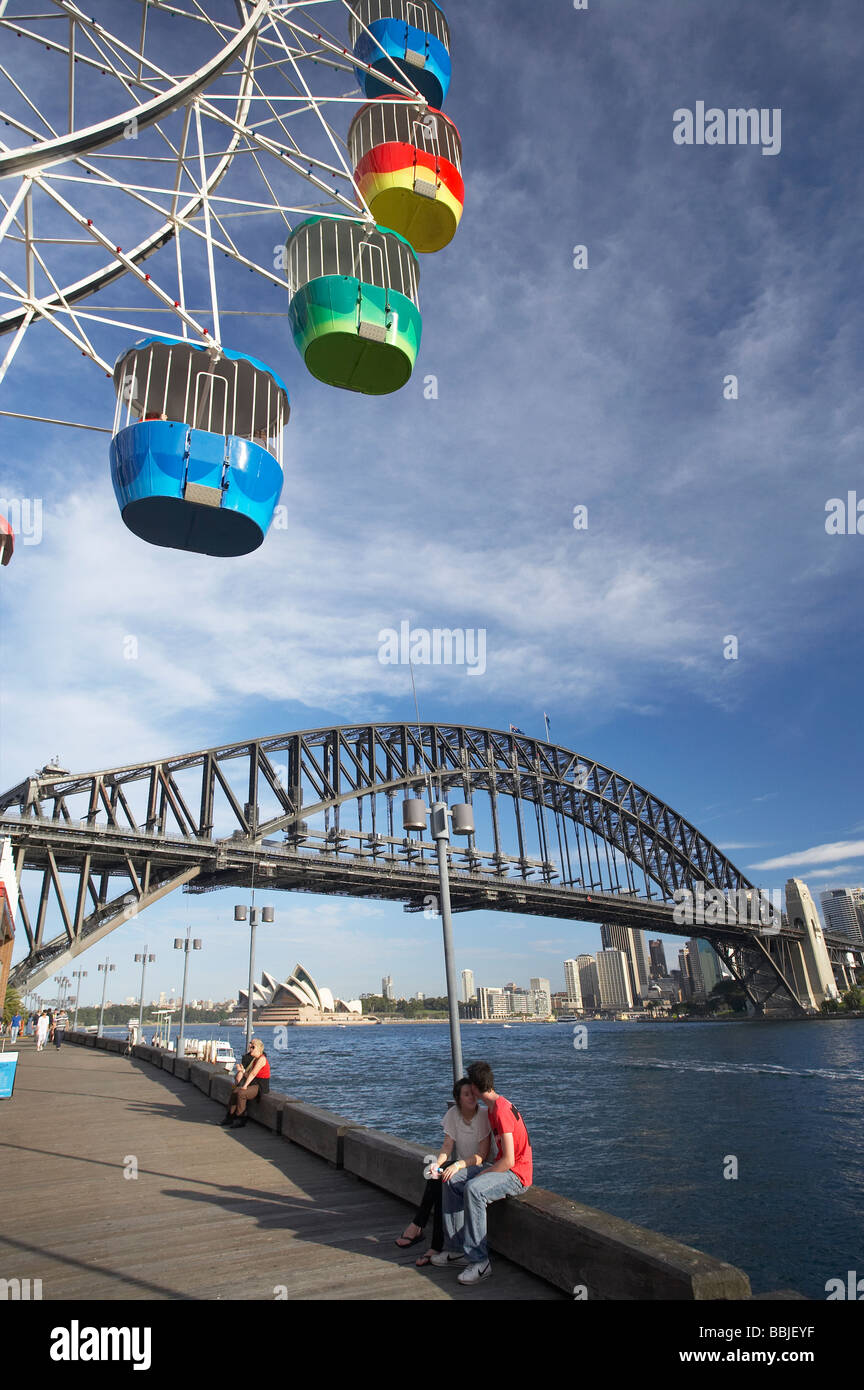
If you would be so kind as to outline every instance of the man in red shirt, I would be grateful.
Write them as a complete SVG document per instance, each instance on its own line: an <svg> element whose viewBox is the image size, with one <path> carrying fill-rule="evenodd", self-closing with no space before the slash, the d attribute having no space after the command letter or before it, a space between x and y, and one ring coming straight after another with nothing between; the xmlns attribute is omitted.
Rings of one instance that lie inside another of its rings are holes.
<svg viewBox="0 0 864 1390"><path fill-rule="evenodd" d="M486 1208L489 1203L511 1195L517 1195L529 1187L533 1178L533 1157L527 1130L518 1110L510 1101L495 1092L493 1071L487 1062L477 1062L470 1065L467 1072L475 1096L488 1108L490 1125L497 1144L497 1158L493 1164L467 1166L461 1161L448 1169L444 1178L443 1197L443 1213L446 1249L432 1259L433 1264L440 1265L468 1260L468 1266L459 1276L459 1283L471 1285L489 1277L492 1271L488 1250Z"/></svg>

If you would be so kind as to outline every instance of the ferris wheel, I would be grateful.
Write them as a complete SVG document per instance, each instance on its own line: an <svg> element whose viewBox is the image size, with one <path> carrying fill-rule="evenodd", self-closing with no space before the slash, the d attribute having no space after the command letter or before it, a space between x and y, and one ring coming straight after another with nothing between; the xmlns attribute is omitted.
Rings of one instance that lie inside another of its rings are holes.
<svg viewBox="0 0 864 1390"><path fill-rule="evenodd" d="M455 126L441 111L450 81L450 34L436 0L304 0L89 0L87 14L71 0L0 0L0 383L11 381L32 335L52 334L114 381L116 398L111 447L111 478L124 523L149 543L221 556L249 553L262 543L282 490L282 435L290 413L287 360L276 368L230 345L232 317L285 313L296 349L310 374L333 387L379 396L398 390L411 376L420 346L419 257L446 247L458 227L464 201L461 142ZM13 416L12 396L0 385L1 413ZM22 418L68 424L47 414Z"/></svg>

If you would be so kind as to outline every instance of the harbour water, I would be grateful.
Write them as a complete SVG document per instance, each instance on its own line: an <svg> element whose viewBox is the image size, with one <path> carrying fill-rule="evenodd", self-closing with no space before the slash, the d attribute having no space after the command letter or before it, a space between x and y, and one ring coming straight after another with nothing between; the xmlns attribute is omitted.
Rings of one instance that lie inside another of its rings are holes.
<svg viewBox="0 0 864 1390"><path fill-rule="evenodd" d="M855 1269L864 1278L864 1020L791 1023L587 1023L587 1047L575 1049L572 1024L462 1025L464 1062L484 1058L494 1067L497 1089L520 1106L535 1150L535 1184L649 1227L738 1265L749 1273L755 1293L791 1287L817 1300L826 1298L825 1283ZM435 1147L449 1094L449 1036L445 1025L288 1028L286 1051L278 1050L273 1030L262 1030L272 1067L274 1088L373 1127ZM227 1036L240 1055L243 1031L199 1025L187 1030L191 1036Z"/></svg>

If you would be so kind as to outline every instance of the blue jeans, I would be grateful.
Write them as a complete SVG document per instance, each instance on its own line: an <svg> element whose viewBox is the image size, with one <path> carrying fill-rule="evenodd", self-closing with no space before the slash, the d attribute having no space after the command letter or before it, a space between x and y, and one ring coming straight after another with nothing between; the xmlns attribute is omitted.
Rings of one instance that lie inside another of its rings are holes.
<svg viewBox="0 0 864 1390"><path fill-rule="evenodd" d="M446 1183L442 1184L444 1230L447 1250L462 1250L470 1263L485 1263L488 1259L486 1206L490 1203L511 1195L517 1195L524 1190L521 1182L512 1171L496 1172L490 1168L475 1165L462 1170Z"/></svg>

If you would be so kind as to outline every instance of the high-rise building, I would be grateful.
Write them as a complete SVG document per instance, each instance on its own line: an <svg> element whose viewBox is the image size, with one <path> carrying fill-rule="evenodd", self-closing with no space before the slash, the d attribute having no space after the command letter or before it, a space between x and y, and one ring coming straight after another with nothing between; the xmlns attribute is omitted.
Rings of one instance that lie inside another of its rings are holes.
<svg viewBox="0 0 864 1390"><path fill-rule="evenodd" d="M580 1010L583 1008L582 995L579 972L579 964L577 959L569 959L564 962L565 988L568 1004Z"/></svg>
<svg viewBox="0 0 864 1390"><path fill-rule="evenodd" d="M394 993L392 977L388 975L382 978L381 996L386 1000L393 1000L395 997Z"/></svg>
<svg viewBox="0 0 864 1390"><path fill-rule="evenodd" d="M616 948L608 948L598 952L596 959L600 994L600 1008L611 1010L626 1010L633 1007L633 996L630 984L630 976L627 953Z"/></svg>
<svg viewBox="0 0 864 1390"><path fill-rule="evenodd" d="M601 940L604 948L623 950L627 959L630 988L633 1000L646 997L650 982L650 961L643 931L618 923L601 924Z"/></svg>
<svg viewBox="0 0 864 1390"><path fill-rule="evenodd" d="M530 979L530 990L533 995L533 1013L541 1015L548 1015L551 1011L551 984L549 980L539 977Z"/></svg>
<svg viewBox="0 0 864 1390"><path fill-rule="evenodd" d="M827 934L839 936L852 945L860 947L862 943L862 932L858 909L859 905L852 890L843 888L826 890L820 893L820 897Z"/></svg>
<svg viewBox="0 0 864 1390"><path fill-rule="evenodd" d="M678 954L682 999L687 1000L694 996L694 983L690 963L690 953L688 947L681 948Z"/></svg>
<svg viewBox="0 0 864 1390"><path fill-rule="evenodd" d="M721 978L720 961L710 943L701 938L691 938L688 943L687 952L687 962L694 996L698 998L708 998Z"/></svg>
<svg viewBox="0 0 864 1390"><path fill-rule="evenodd" d="M839 994L815 903L805 882L796 878L790 878L786 885L786 913L789 926L805 933L801 940L804 963L809 982L811 995L817 1008L827 998L837 998Z"/></svg>
<svg viewBox="0 0 864 1390"><path fill-rule="evenodd" d="M657 979L665 978L668 973L664 947L662 939L658 939L649 941L651 972L652 978Z"/></svg>
<svg viewBox="0 0 864 1390"><path fill-rule="evenodd" d="M469 1002L475 994L474 973L471 969L466 969L461 972L462 994L463 1002Z"/></svg>
<svg viewBox="0 0 864 1390"><path fill-rule="evenodd" d="M597 966L595 958L589 954L581 954L577 959L579 988L582 1000L582 1007L587 1012L593 1012L600 1007L600 996Z"/></svg>
<svg viewBox="0 0 864 1390"><path fill-rule="evenodd" d="M505 991L499 988L478 986L477 991L477 996L479 1008L479 1016L484 1019L507 1017L507 1001Z"/></svg>

